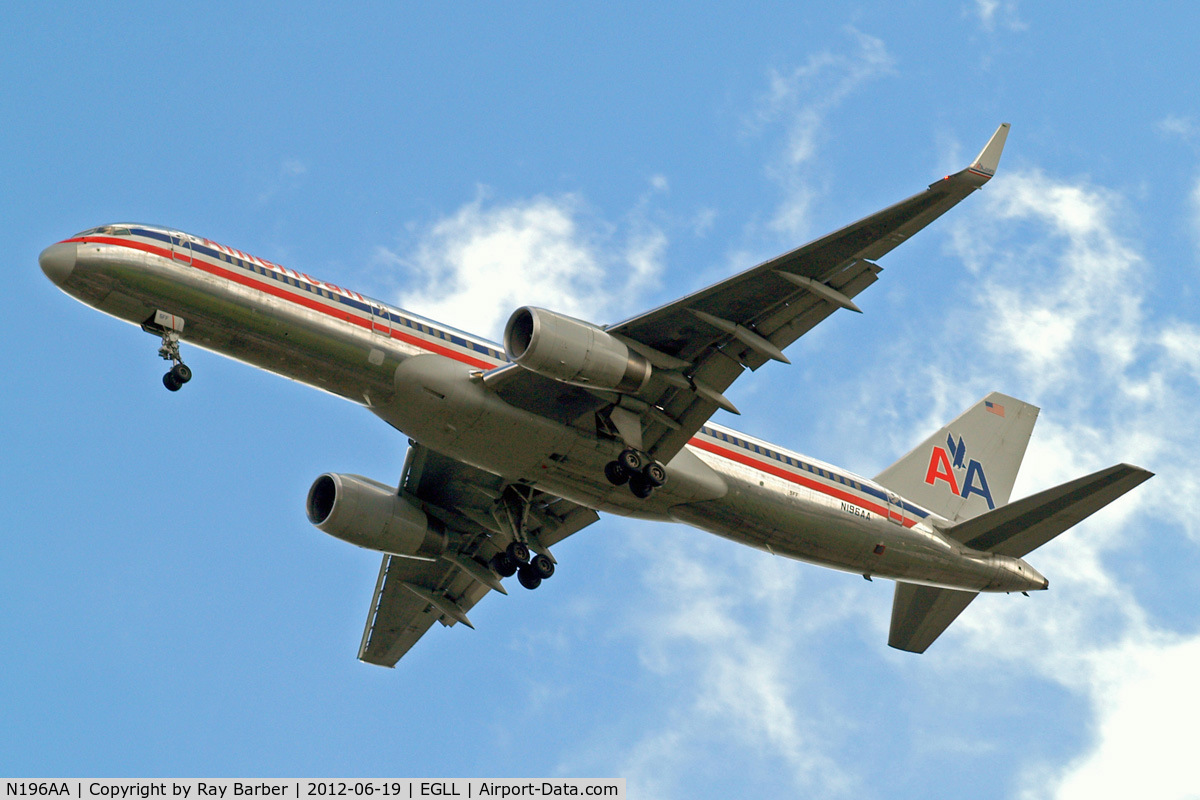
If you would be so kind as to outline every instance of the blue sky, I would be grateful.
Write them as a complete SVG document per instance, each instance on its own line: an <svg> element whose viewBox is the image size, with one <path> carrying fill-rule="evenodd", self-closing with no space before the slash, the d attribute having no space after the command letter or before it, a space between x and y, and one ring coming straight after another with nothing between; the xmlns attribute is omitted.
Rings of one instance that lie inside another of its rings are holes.
<svg viewBox="0 0 1200 800"><path fill-rule="evenodd" d="M1057 2L792 4L460 4L119 6L30 3L8 9L0 40L0 196L9 240L2 320L4 537L0 537L0 773L8 776L627 777L632 797L1197 797L1193 722L1200 713L1200 418L1200 93L1196 9L1182 3L1133 14ZM1052 582L1046 594L981 597L923 657L885 646L892 586L772 557L687 528L605 519L559 546L559 573L539 590L489 598L471 613L477 630L435 628L392 672L354 660L379 558L316 532L302 514L306 488L324 470L397 480L406 442L362 408L191 347L196 379L177 395L162 390L156 340L74 302L45 280L35 260L42 247L93 225L128 219L176 226L494 338L513 307L539 303L605 324L666 301L904 198L970 161L1000 121L1014 125L997 179L883 261L882 280L859 299L865 315L839 313L788 350L794 366L768 365L730 390L744 416L721 422L871 476L988 391L1001 390L1043 407L1014 497L1126 460L1159 476L1029 558Z"/></svg>

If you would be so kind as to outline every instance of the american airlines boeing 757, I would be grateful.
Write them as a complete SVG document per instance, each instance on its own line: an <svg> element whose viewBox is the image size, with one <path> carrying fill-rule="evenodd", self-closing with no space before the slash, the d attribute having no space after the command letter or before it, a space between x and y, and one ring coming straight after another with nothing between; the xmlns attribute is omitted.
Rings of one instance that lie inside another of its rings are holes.
<svg viewBox="0 0 1200 800"><path fill-rule="evenodd" d="M158 337L160 356L172 363L163 385L176 392L193 377L180 344L195 344L342 396L361 405L410 438L399 487L351 474L323 474L307 493L306 514L317 529L383 555L358 655L363 661L392 667L435 622L472 627L467 613L490 590L506 594L506 577L532 590L555 573L554 546L606 513L685 524L776 554L895 583L889 645L922 653L980 592L1024 592L1048 588L1048 581L1023 557L1152 476L1144 469L1122 463L1011 503L1009 497L1039 409L1002 393L991 393L874 478L867 478L709 421L716 409L739 413L726 393L739 375L774 361L789 363L783 349L838 309L860 311L853 299L878 279L880 258L986 183L996 171L1008 129L1002 124L972 164L901 202L785 254L649 312L606 327L533 306L516 309L507 323L501 346L286 267L181 231L141 224L115 224L92 228L48 247L39 258L44 273L67 294Z"/></svg>

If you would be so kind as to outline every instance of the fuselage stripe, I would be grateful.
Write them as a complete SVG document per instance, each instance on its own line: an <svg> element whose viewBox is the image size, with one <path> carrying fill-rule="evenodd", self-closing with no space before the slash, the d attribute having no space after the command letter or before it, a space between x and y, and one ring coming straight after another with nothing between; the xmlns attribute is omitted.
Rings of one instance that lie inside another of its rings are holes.
<svg viewBox="0 0 1200 800"><path fill-rule="evenodd" d="M927 511L868 483L860 477L841 473L829 465L818 466L799 455L778 450L764 444L755 444L710 424L701 427L700 434L723 442L727 445L779 462L798 471L787 474L796 474L800 471L806 471L839 483L882 501L889 507L895 506L917 518L924 519L930 515ZM762 463L756 459L755 463Z"/></svg>
<svg viewBox="0 0 1200 800"><path fill-rule="evenodd" d="M185 258L178 255L172 250L129 239L90 236L65 240L80 243L91 242L124 247L160 256L175 264L190 265L200 270L296 304L370 330L374 328L372 316L362 317L341 309L336 309L317 300L250 277L237 271L213 264L193 254ZM389 323L388 331L376 330L379 334L400 340L437 354L442 355L481 369L490 369L500 364L482 360L394 328ZM369 314L371 305L363 303ZM389 314L388 319L394 321Z"/></svg>
<svg viewBox="0 0 1200 800"><path fill-rule="evenodd" d="M730 449L698 437L693 437L688 443L694 447L737 462L755 469L781 478L845 502L850 503L897 522L902 522L905 527L911 527L919 521L899 513L892 512L890 508L877 505L850 493L758 460L746 453Z"/></svg>

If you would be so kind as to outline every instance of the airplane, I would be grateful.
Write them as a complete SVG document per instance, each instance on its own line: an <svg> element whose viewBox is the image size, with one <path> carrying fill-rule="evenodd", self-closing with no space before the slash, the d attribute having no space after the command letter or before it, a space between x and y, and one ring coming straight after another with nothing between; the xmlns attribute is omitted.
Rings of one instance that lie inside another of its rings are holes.
<svg viewBox="0 0 1200 800"><path fill-rule="evenodd" d="M281 265L179 230L135 223L97 226L47 247L39 256L40 268L62 292L159 338L159 355L171 365L162 382L175 392L194 377L181 355L181 343L194 344L358 402L409 439L409 447L398 487L353 474L326 473L315 479L305 501L307 518L321 531L383 555L358 654L364 662L391 667L434 625L474 627L467 614L489 590L507 594L504 578L533 590L556 573L555 545L607 514L686 524L777 555L865 576L896 580L888 645L923 653L980 592L1028 593L1050 585L1024 556L1153 476L1140 467L1122 463L1010 503L1010 494L1040 409L993 391L872 479L710 421L717 409L739 413L726 393L739 375L773 361L787 364L786 347L837 310L861 311L853 299L879 278L878 260L994 177L1009 129L1002 123L970 166L875 214L678 300L612 325L599 325L533 306L513 311L499 345Z"/></svg>

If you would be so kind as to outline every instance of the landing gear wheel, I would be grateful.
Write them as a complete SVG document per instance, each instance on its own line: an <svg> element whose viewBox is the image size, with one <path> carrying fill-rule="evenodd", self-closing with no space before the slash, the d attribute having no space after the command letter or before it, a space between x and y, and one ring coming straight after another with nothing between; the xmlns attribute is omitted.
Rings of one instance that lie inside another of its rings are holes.
<svg viewBox="0 0 1200 800"><path fill-rule="evenodd" d="M642 456L638 451L631 448L627 448L620 453L617 458L617 463L632 475L641 471L643 460Z"/></svg>
<svg viewBox="0 0 1200 800"><path fill-rule="evenodd" d="M537 554L530 560L530 568L537 574L540 579L548 579L554 574L555 568L554 562L547 556L543 554Z"/></svg>
<svg viewBox="0 0 1200 800"><path fill-rule="evenodd" d="M515 562L519 564L524 564L528 563L530 556L530 551L528 547L525 543L518 541L514 541L509 543L506 549L506 555Z"/></svg>
<svg viewBox="0 0 1200 800"><path fill-rule="evenodd" d="M173 370L164 374L162 381L164 385L169 391L176 392L182 387L182 384L175 375Z"/></svg>
<svg viewBox="0 0 1200 800"><path fill-rule="evenodd" d="M185 364L181 362L174 365L170 371L170 373L180 385L185 384L192 379L192 370Z"/></svg>
<svg viewBox="0 0 1200 800"><path fill-rule="evenodd" d="M653 493L654 487L640 473L631 477L629 483L629 487L632 493L637 497L641 499L647 498Z"/></svg>
<svg viewBox="0 0 1200 800"><path fill-rule="evenodd" d="M518 580L523 587L530 590L536 589L541 584L542 579L531 565L527 564L523 564L517 571Z"/></svg>
<svg viewBox="0 0 1200 800"><path fill-rule="evenodd" d="M667 474L663 465L653 460L644 467L642 474L647 483L654 487L662 486L666 482Z"/></svg>
<svg viewBox="0 0 1200 800"><path fill-rule="evenodd" d="M518 570L518 563L511 558L506 552L500 552L493 556L490 562L491 568L503 578L512 577Z"/></svg>
<svg viewBox="0 0 1200 800"><path fill-rule="evenodd" d="M629 481L630 474L618 461L611 461L606 464L604 468L604 473L609 482L617 486L623 485Z"/></svg>

